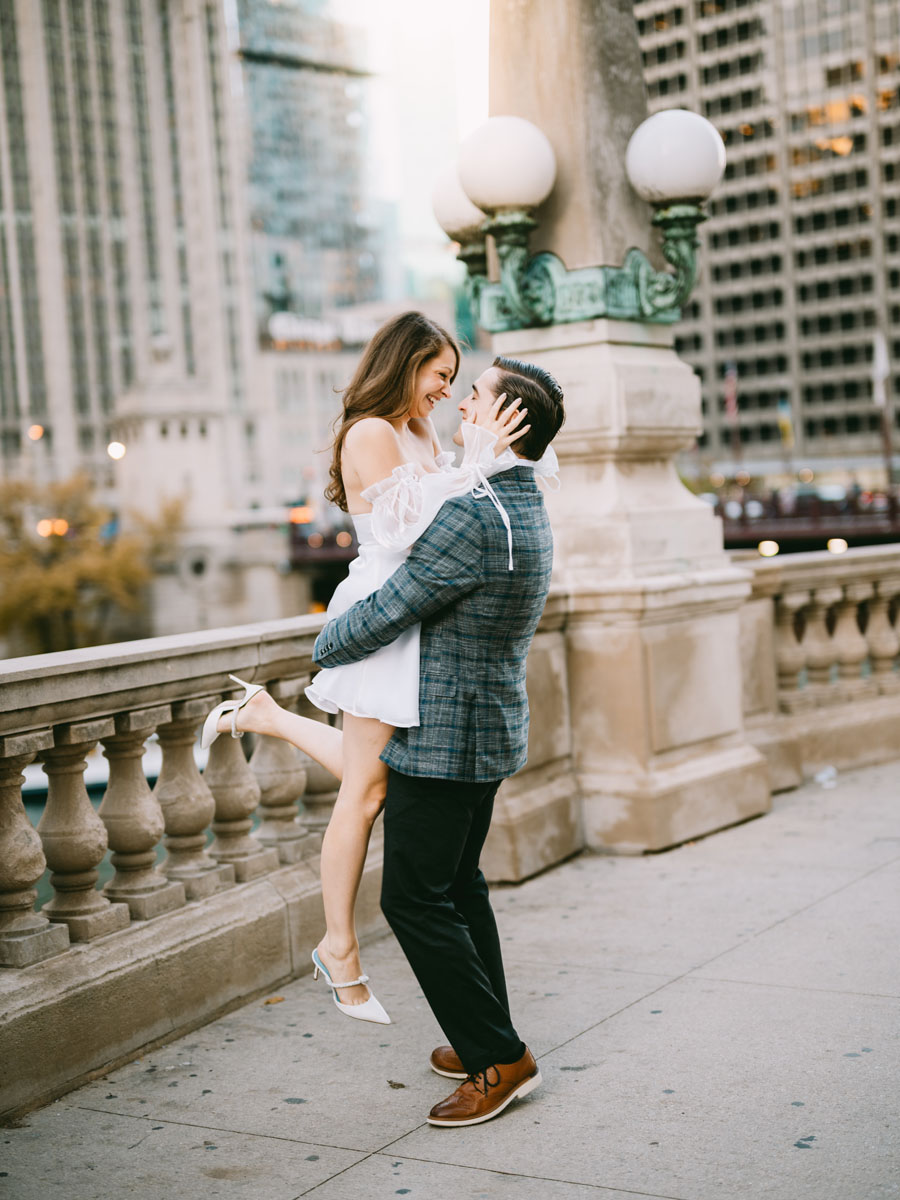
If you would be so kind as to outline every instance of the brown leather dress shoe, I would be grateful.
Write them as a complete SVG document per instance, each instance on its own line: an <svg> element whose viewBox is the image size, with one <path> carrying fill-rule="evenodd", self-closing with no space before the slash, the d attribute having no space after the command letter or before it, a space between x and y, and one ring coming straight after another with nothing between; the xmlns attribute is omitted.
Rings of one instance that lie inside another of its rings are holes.
<svg viewBox="0 0 900 1200"><path fill-rule="evenodd" d="M433 1051L430 1057L430 1067L438 1074L447 1078L463 1080L467 1078L467 1073L458 1056L451 1046L440 1046Z"/></svg>
<svg viewBox="0 0 900 1200"><path fill-rule="evenodd" d="M512 1064L495 1064L478 1073L468 1076L452 1095L433 1107L427 1119L430 1124L441 1126L469 1126L489 1120L498 1115L515 1099L524 1097L541 1083L541 1075L531 1052L527 1049L521 1059Z"/></svg>

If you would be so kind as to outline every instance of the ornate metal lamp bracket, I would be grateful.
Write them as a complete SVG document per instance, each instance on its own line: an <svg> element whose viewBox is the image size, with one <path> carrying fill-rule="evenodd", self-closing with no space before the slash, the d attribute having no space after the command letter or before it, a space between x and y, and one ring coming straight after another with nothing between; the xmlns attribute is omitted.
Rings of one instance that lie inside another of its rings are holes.
<svg viewBox="0 0 900 1200"><path fill-rule="evenodd" d="M489 333L605 317L668 324L680 319L681 309L697 280L698 226L707 217L698 204L679 203L657 210L652 223L662 230L662 252L674 270L658 272L640 250L630 249L622 267L604 266L568 270L559 257L546 251L529 258L528 240L537 223L526 211L501 212L486 221L482 231L495 239L500 269L500 281L487 280L484 242L463 245L458 257L467 265L469 300L478 323Z"/></svg>

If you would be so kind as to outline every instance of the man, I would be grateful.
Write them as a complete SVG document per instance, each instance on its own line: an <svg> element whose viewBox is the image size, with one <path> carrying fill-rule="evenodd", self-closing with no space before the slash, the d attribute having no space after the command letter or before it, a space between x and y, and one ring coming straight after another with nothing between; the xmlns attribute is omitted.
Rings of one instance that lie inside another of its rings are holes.
<svg viewBox="0 0 900 1200"><path fill-rule="evenodd" d="M548 593L552 561L552 536L533 468L563 422L562 391L551 375L535 365L498 357L459 406L467 419L486 415L498 395L521 399L531 429L514 447L521 463L491 477L490 485L509 520L509 533L490 495L478 492L448 501L412 549L407 560L380 589L327 624L315 644L314 659L321 667L353 662L394 640L405 628L420 621L420 726L397 730L380 757L390 767L384 813L384 861L381 906L450 1045L433 1051L430 1065L439 1074L463 1081L454 1093L432 1109L427 1121L440 1126L469 1125L489 1120L542 1081L535 1060L512 1025L498 935L487 886L478 864L499 783L524 765L527 752L528 710L525 682L526 657Z"/></svg>

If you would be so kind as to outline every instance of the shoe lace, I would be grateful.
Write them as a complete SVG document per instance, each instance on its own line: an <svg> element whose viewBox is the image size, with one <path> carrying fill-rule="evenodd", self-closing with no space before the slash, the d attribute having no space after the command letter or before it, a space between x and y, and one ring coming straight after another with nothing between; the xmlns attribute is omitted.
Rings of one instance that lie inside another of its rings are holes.
<svg viewBox="0 0 900 1200"><path fill-rule="evenodd" d="M500 1072L496 1066L489 1066L482 1071L474 1073L470 1073L466 1078L466 1082L472 1084L474 1088L486 1097L490 1088L498 1086L501 1081ZM489 1076L490 1071L494 1073L495 1078L491 1079Z"/></svg>

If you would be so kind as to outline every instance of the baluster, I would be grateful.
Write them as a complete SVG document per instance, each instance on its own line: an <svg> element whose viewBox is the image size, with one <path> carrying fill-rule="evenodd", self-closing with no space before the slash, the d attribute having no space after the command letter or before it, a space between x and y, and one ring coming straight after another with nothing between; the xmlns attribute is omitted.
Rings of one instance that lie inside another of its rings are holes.
<svg viewBox="0 0 900 1200"><path fill-rule="evenodd" d="M890 609L892 598L900 592L900 576L875 582L874 596L869 605L869 617L866 634L872 666L873 680L881 693L894 693L900 690L900 677L894 669L900 646L900 637L890 619Z"/></svg>
<svg viewBox="0 0 900 1200"><path fill-rule="evenodd" d="M831 680L832 669L837 660L837 648L834 637L829 635L827 624L828 611L842 599L842 589L837 586L815 588L811 594L811 601L807 614L807 626L804 641L809 693L817 704L830 702L834 697Z"/></svg>
<svg viewBox="0 0 900 1200"><path fill-rule="evenodd" d="M204 778L215 800L215 817L212 827L215 836L209 852L218 861L233 866L237 882L245 882L276 869L279 865L278 850L265 847L251 834L252 816L260 801L260 786L244 755L241 741L225 733L211 747Z"/></svg>
<svg viewBox="0 0 900 1200"><path fill-rule="evenodd" d="M260 786L260 822L255 835L264 846L276 848L281 864L297 863L307 852L310 832L300 820L297 804L306 787L307 771L299 750L282 739L262 735L257 738L257 743L250 760L250 766ZM267 690L280 703L287 706L296 697L301 681L274 681L267 684Z"/></svg>
<svg viewBox="0 0 900 1200"><path fill-rule="evenodd" d="M877 689L870 680L862 678L862 665L868 656L868 644L859 627L859 607L873 595L872 583L846 584L843 589L843 597L838 606L833 638L836 648L840 682L838 687L831 689L836 700L849 700L875 694Z"/></svg>
<svg viewBox="0 0 900 1200"><path fill-rule="evenodd" d="M154 791L163 813L166 835L164 841L167 853L162 869L168 878L183 885L188 900L202 899L234 884L236 875L230 866L216 862L206 850L207 830L215 814L215 801L195 762L194 751L198 727L215 702L212 698L196 698L171 704L172 721L159 726L157 733L162 749L162 766Z"/></svg>
<svg viewBox="0 0 900 1200"><path fill-rule="evenodd" d="M775 648L778 683L779 704L784 709L790 712L807 705L807 701L799 687L798 677L806 662L805 642L799 641L795 628L796 615L809 603L809 591L786 592L778 598L776 604Z"/></svg>
<svg viewBox="0 0 900 1200"><path fill-rule="evenodd" d="M98 812L106 827L116 875L102 890L110 900L127 902L132 920L146 920L182 906L187 901L182 883L168 880L156 866L156 848L164 831L164 818L159 802L147 783L142 764L145 741L159 723L171 721L171 709L167 704L156 708L118 714L115 718L115 736L103 738L104 754L110 765L109 784Z"/></svg>
<svg viewBox="0 0 900 1200"><path fill-rule="evenodd" d="M69 947L69 935L65 925L51 924L43 914L33 911L37 896L36 885L45 870L46 862L38 833L31 824L25 811L21 790L24 769L33 759L36 752L52 746L52 731L46 730L0 738L0 967L25 967L60 953Z"/></svg>
<svg viewBox="0 0 900 1200"><path fill-rule="evenodd" d="M310 832L310 853L317 853L321 848L322 836L330 820L337 794L339 782L326 768L304 754L301 758L305 765L307 774L306 787L303 797L303 823ZM330 724L328 715L309 702L304 696L299 699L298 710L302 715Z"/></svg>
<svg viewBox="0 0 900 1200"><path fill-rule="evenodd" d="M52 921L66 923L71 941L89 941L124 928L130 923L128 905L113 902L96 890L97 867L107 850L107 829L92 807L84 782L86 756L99 739L113 735L116 728L111 717L58 726L54 730L55 746L42 751L40 756L48 779L48 797L44 813L38 825L46 860L52 872L51 882L56 894L41 910Z"/></svg>

